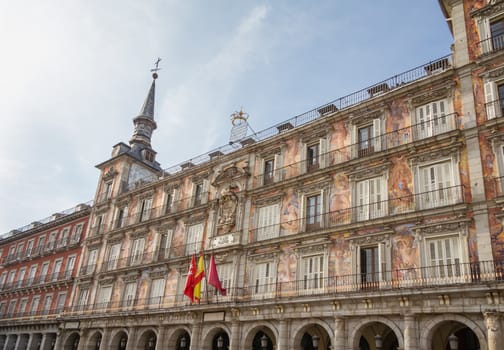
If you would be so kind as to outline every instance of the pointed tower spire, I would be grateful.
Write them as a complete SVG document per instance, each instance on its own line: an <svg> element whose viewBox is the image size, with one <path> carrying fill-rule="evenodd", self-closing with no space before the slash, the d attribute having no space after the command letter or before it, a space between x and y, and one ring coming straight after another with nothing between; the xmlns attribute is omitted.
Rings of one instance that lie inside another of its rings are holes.
<svg viewBox="0 0 504 350"><path fill-rule="evenodd" d="M156 153L151 146L151 137L153 132L157 127L154 117L155 93L155 82L158 77L157 71L160 70L159 65L160 59L159 57L155 63L155 68L151 69L153 79L149 91L138 116L133 119L134 127L134 131L132 137L129 142L131 147L130 153L134 154L138 158L147 163L155 163L154 159Z"/></svg>

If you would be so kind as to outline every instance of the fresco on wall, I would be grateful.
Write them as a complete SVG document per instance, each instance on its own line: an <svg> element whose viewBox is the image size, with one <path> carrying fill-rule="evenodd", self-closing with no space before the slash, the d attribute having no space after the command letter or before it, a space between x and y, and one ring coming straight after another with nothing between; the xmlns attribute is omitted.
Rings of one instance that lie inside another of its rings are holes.
<svg viewBox="0 0 504 350"><path fill-rule="evenodd" d="M167 273L166 283L165 298L165 299L167 303L174 302L176 297L178 281L179 279L179 274L177 270L173 268L170 268Z"/></svg>
<svg viewBox="0 0 504 350"><path fill-rule="evenodd" d="M495 260L501 260L504 255L504 232L501 219L496 216L496 214L501 214L501 210L497 208L493 209L489 209L489 216L488 214L489 219L490 231L492 239L493 255Z"/></svg>
<svg viewBox="0 0 504 350"><path fill-rule="evenodd" d="M282 199L281 214L281 235L287 235L297 233L299 230L299 206L298 195L294 190L290 188L284 195Z"/></svg>
<svg viewBox="0 0 504 350"><path fill-rule="evenodd" d="M329 252L329 264L328 273L330 277L340 277L347 276L352 274L352 262L350 246L348 240L345 240L343 236L342 236L334 240ZM333 278L328 281L334 280ZM349 234L345 235L348 236Z"/></svg>
<svg viewBox="0 0 504 350"><path fill-rule="evenodd" d="M482 8L488 0L469 0L463 2L465 18L466 28L466 32L468 43L467 47L469 50L469 55L471 60L475 59L480 53L479 47L480 46L476 44L480 41L478 26L474 18L470 15L472 11Z"/></svg>
<svg viewBox="0 0 504 350"><path fill-rule="evenodd" d="M386 119L386 137L387 147L394 147L411 142L411 119L406 102L402 99L398 99L389 104L389 115Z"/></svg>
<svg viewBox="0 0 504 350"><path fill-rule="evenodd" d="M329 150L331 155L330 160L330 165L338 164L345 161L350 160L351 156L351 147L349 147L351 142L350 137L350 133L346 124L344 120L339 120L334 123L332 127L333 131L330 137L330 143Z"/></svg>
<svg viewBox="0 0 504 350"><path fill-rule="evenodd" d="M413 177L408 160L403 156L395 157L390 158L391 164L388 181L389 194L389 214L395 214L402 213L414 210L415 203L413 193L413 183L412 179Z"/></svg>
<svg viewBox="0 0 504 350"><path fill-rule="evenodd" d="M467 153L466 149L465 149L461 151L459 167L460 179L461 183L464 187L463 188L464 192L463 194L464 198L463 199L465 203L468 203L472 201L471 191L470 188L470 180L469 178Z"/></svg>
<svg viewBox="0 0 504 350"><path fill-rule="evenodd" d="M412 230L415 225L413 224L405 224L394 227L396 234L392 240L392 269L395 275L392 277L402 280L402 279L409 280L417 277L417 268L419 265L419 251L417 242L415 240L414 234Z"/></svg>
<svg viewBox="0 0 504 350"><path fill-rule="evenodd" d="M286 292L295 290L296 273L297 263L297 258L292 246L285 246L281 248L281 253L279 257L278 268L278 280L282 292Z"/></svg>
<svg viewBox="0 0 504 350"><path fill-rule="evenodd" d="M173 252L175 257L185 256L184 247L184 238L186 229L185 228L185 223L181 220L179 220L174 231L172 241Z"/></svg>
<svg viewBox="0 0 504 350"><path fill-rule="evenodd" d="M148 289L150 281L148 270L143 270L139 279L138 288L137 294L139 299L143 299L147 298Z"/></svg>
<svg viewBox="0 0 504 350"><path fill-rule="evenodd" d="M468 239L468 243L469 261L473 263L479 261L479 256L477 243L476 230L474 221L472 221L470 227L469 225ZM471 218L473 217L472 212L470 216Z"/></svg>
<svg viewBox="0 0 504 350"><path fill-rule="evenodd" d="M335 225L349 223L351 219L351 194L348 176L344 173L339 173L334 176L331 191L330 201L329 205L330 217L330 224Z"/></svg>
<svg viewBox="0 0 504 350"><path fill-rule="evenodd" d="M298 149L298 144L297 140L291 139L285 140L285 151L283 161L284 168L283 168L286 178L290 178L299 175L299 163L301 159L300 156L301 156Z"/></svg>

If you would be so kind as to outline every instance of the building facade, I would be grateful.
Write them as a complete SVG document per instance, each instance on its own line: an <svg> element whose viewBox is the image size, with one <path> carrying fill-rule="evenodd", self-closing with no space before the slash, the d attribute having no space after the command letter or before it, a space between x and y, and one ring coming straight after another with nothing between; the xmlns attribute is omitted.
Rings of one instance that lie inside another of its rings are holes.
<svg viewBox="0 0 504 350"><path fill-rule="evenodd" d="M504 203L504 0L439 0L440 5L454 38L452 53L259 132L168 169L161 169L150 141L157 126L154 115L156 73L139 115L135 119L131 141L114 145L111 158L97 165L100 175L70 303L49 326L55 349L102 350L218 349L421 350L471 349L498 350L504 343L503 325L504 253L503 217ZM213 257L225 294L217 291L203 280L200 302L192 303L184 294L192 256L202 256L207 275ZM38 349L25 343L27 331L15 331L3 336L5 349ZM9 241L4 244L3 257L15 255L18 247ZM5 310L16 310L16 292L5 298ZM6 283L13 282L6 270Z"/></svg>
<svg viewBox="0 0 504 350"><path fill-rule="evenodd" d="M65 309L69 307L81 251L81 242L87 229L87 225L91 209L90 202L53 215L47 218L11 232L0 239L0 349L54 350L59 328L59 319Z"/></svg>

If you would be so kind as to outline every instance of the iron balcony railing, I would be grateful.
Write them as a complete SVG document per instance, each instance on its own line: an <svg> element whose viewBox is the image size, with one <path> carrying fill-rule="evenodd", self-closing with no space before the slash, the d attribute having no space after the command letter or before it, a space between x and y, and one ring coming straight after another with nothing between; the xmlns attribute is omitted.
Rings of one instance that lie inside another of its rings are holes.
<svg viewBox="0 0 504 350"><path fill-rule="evenodd" d="M138 254L134 254L126 257L114 259L110 259L106 261L102 264L100 268L100 272L106 272L124 268L134 266L151 263L154 255L152 252L139 252Z"/></svg>
<svg viewBox="0 0 504 350"><path fill-rule="evenodd" d="M490 38L485 39L481 41L477 44L477 47L479 51L479 56L483 56L491 54L500 51L504 49L504 34L500 34L502 35L495 35Z"/></svg>
<svg viewBox="0 0 504 350"><path fill-rule="evenodd" d="M457 113L451 113L449 114L443 114L435 118L431 118L410 126L382 134L378 136L337 149L319 154L315 160L309 159L289 164L274 170L273 175L269 174L260 174L255 176L255 187L260 187L271 183L293 178L325 168L330 166L339 165L354 159L365 157L403 145L409 144L415 141L425 139L434 136L443 134L458 129L459 122ZM265 182L265 177L271 180Z"/></svg>
<svg viewBox="0 0 504 350"><path fill-rule="evenodd" d="M255 142L266 140L285 131L287 124L289 129L304 125L308 123L332 113L349 108L355 105L380 95L402 87L413 82L444 72L452 68L451 55L447 55L392 77L376 84L335 100L282 122L269 128L247 136L240 140L228 144L179 164L168 168L163 171L164 174L171 175L178 173L187 168L187 165L194 166L210 161L213 157L232 153L240 149L250 141ZM127 192L136 188L159 180L159 176L149 176L134 184L123 183L123 192Z"/></svg>
<svg viewBox="0 0 504 350"><path fill-rule="evenodd" d="M40 319L55 318L60 316L60 314L66 309L63 307L58 307L53 309L47 309L27 310L19 312L20 311L14 312L9 312L7 311L4 315L0 314L0 323L5 322L9 323L17 320L29 320Z"/></svg>
<svg viewBox="0 0 504 350"><path fill-rule="evenodd" d="M469 263L458 262L454 259L452 263L383 271L378 271L374 273L358 273L346 275L337 275L326 277L322 273L296 280L288 281L282 281L278 280L272 283L254 283L241 287L227 288L226 296L216 294L213 287L206 287L203 281L200 304L247 302L253 302L257 300L291 300L296 297L332 297L358 293L372 293L376 291L389 291L411 289L423 289L456 286L466 286L493 283L504 283L504 261L488 261ZM178 307L201 307L197 304L191 304L188 298L181 294L167 294L158 297L143 299L136 299L129 297L124 300L116 300L85 305L73 305L65 308L65 316L81 316L105 313L115 313L159 309L168 309ZM182 279L177 283L186 283Z"/></svg>
<svg viewBox="0 0 504 350"><path fill-rule="evenodd" d="M11 291L16 289L20 289L30 287L38 286L40 285L57 283L71 280L73 277L73 270L64 270L49 274L45 274L34 277L29 277L18 280L16 282L8 283L0 287L0 291Z"/></svg>
<svg viewBox="0 0 504 350"><path fill-rule="evenodd" d="M487 116L487 120L489 120L502 117L503 116L504 108L504 101L503 99L500 99L496 100L485 103L486 114Z"/></svg>

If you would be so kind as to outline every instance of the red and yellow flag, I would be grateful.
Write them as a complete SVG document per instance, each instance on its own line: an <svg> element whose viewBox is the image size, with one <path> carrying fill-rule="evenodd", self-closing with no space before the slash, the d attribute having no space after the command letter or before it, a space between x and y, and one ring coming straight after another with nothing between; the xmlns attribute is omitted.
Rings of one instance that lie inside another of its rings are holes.
<svg viewBox="0 0 504 350"><path fill-rule="evenodd" d="M195 300L199 302L201 298L201 282L204 277L205 277L204 264L204 260L203 255L200 255L198 262L196 273L194 277L194 291L193 295Z"/></svg>

